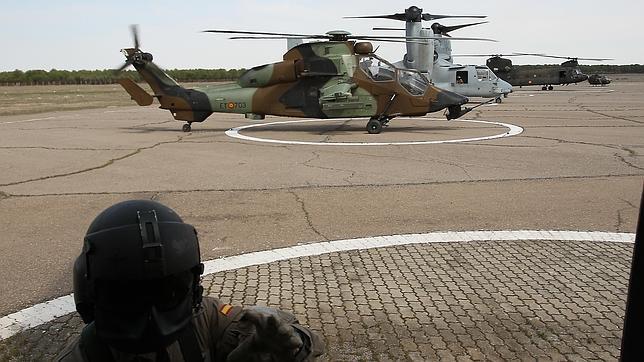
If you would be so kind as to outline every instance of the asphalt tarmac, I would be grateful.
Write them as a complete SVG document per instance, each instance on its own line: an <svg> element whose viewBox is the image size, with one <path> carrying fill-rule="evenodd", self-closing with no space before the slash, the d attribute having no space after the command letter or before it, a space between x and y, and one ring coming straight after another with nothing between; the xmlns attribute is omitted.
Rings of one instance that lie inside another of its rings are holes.
<svg viewBox="0 0 644 362"><path fill-rule="evenodd" d="M509 124L523 128L523 133L509 137L466 142L439 143L454 140L503 134L509 130L500 124L444 121L438 113L415 119L397 118L379 135L366 134L364 119L318 121L259 126L238 131L264 141L239 140L224 133L233 127L294 120L272 116L262 121L250 121L239 115L214 114L203 124L193 124L192 132L184 133L168 112L152 107L125 107L0 117L0 220L2 259L0 266L0 316L71 292L71 265L80 251L85 230L98 212L118 201L136 198L151 198L171 206L199 231L203 260L304 243L360 237L455 230L564 230L634 232L644 177L644 77L636 77L604 87L592 87L586 84L555 88L554 92L530 88L518 89L500 104L483 106L466 115L465 119ZM353 145L297 144L297 142L326 143L357 143ZM437 143L373 145L367 143L420 143L430 141Z"/></svg>

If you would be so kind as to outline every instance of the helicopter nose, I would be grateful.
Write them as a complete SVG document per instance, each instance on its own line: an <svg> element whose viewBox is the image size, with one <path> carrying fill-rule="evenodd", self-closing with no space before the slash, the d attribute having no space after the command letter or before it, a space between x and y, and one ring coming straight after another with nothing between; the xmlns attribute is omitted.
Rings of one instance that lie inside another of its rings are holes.
<svg viewBox="0 0 644 362"><path fill-rule="evenodd" d="M505 94L512 93L513 89L512 85L506 81L500 80L499 82L499 86L501 90L501 93Z"/></svg>
<svg viewBox="0 0 644 362"><path fill-rule="evenodd" d="M429 112L434 112L453 106L458 106L466 104L469 101L467 97L461 95L453 92L441 89L438 89L436 100L437 101L431 102Z"/></svg>

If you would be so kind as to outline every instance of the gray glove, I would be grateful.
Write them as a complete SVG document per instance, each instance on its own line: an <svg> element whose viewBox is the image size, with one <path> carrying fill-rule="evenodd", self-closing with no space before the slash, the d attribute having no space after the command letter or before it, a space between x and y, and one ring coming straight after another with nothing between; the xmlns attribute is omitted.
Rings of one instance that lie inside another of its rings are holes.
<svg viewBox="0 0 644 362"><path fill-rule="evenodd" d="M297 331L288 323L283 320L266 308L266 310L258 308L245 311L240 320L241 323L251 323L254 327L254 332L241 342L227 357L227 361L231 362L246 361L294 361L303 344L302 339Z"/></svg>

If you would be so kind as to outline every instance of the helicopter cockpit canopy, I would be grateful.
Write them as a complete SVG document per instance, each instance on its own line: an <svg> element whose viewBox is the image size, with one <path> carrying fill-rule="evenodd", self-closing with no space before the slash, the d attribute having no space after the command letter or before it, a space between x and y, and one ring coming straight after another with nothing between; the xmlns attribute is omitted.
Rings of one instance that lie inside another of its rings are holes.
<svg viewBox="0 0 644 362"><path fill-rule="evenodd" d="M408 69L403 69L397 68L390 63L374 54L362 56L359 60L359 67L368 77L377 82L382 82L397 81L408 91L413 95L423 95L427 89L430 83L426 77L416 70Z"/></svg>

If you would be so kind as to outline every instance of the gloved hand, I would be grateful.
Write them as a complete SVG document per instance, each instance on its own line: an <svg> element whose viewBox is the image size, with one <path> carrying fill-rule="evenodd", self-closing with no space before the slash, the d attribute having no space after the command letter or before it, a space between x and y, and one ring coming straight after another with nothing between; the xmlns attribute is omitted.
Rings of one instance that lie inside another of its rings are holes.
<svg viewBox="0 0 644 362"><path fill-rule="evenodd" d="M240 322L252 323L256 330L236 347L227 357L227 361L231 362L246 361L294 361L297 354L303 344L301 337L291 325L283 321L274 314L261 312L256 310L246 310L240 320Z"/></svg>

